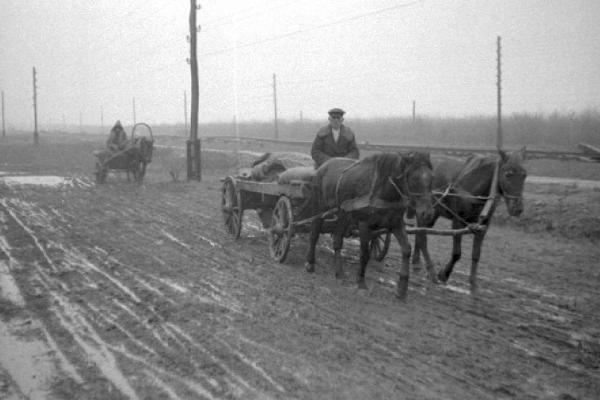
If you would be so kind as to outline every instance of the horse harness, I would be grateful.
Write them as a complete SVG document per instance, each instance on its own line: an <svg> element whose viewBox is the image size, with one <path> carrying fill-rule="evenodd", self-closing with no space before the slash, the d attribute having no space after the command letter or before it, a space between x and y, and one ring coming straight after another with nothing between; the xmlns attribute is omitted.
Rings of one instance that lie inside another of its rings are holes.
<svg viewBox="0 0 600 400"><path fill-rule="evenodd" d="M433 207L439 205L452 215L455 218L466 226L470 226L467 222L443 203L443 198L452 196L464 198L466 197L484 202L494 198L494 202L500 196L515 199L519 198L520 196L511 195L507 193L498 177L498 182L499 192L494 196L477 196L469 195L467 196L454 192L456 188L454 183L449 183L444 192L432 191L436 199ZM494 172L497 176L499 174L500 164L500 160L497 160ZM490 192L494 189L490 186Z"/></svg>
<svg viewBox="0 0 600 400"><path fill-rule="evenodd" d="M369 193L358 198L346 200L340 204L339 195L339 189L342 178L346 172L358 164L358 162L356 162L343 169L336 182L335 193L335 201L338 206L345 211L349 211L366 206L377 209L400 209L404 207L409 196L414 194L409 191L407 195L399 188L391 177L388 177L388 180L402 199L398 202L392 202L386 201L374 196L375 183L377 182L378 176L377 168L375 168ZM405 181L407 189L408 187L407 178L408 168L398 178L403 178Z"/></svg>

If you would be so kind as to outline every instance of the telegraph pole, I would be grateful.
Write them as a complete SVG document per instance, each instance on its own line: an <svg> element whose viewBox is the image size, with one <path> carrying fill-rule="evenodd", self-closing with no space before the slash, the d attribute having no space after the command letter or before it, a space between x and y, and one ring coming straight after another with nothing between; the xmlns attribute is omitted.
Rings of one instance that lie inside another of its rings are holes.
<svg viewBox="0 0 600 400"><path fill-rule="evenodd" d="M275 139L279 138L278 124L277 109L277 101L276 80L276 75L277 74L273 73L273 89L274 109L274 121L275 135Z"/></svg>
<svg viewBox="0 0 600 400"><path fill-rule="evenodd" d="M188 132L188 126L187 103L187 94L185 90L184 92L184 120L185 132Z"/></svg>
<svg viewBox="0 0 600 400"><path fill-rule="evenodd" d="M38 145L39 143L39 138L37 126L37 89L36 74L36 70L34 66L33 69L33 96L34 118L34 133L33 131L34 139L34 145Z"/></svg>
<svg viewBox="0 0 600 400"><path fill-rule="evenodd" d="M2 102L1 106L2 110L2 135L3 139L6 135L5 126L5 116L4 97L4 91L2 91L1 94L1 98Z"/></svg>
<svg viewBox="0 0 600 400"><path fill-rule="evenodd" d="M501 38L499 35L497 38L497 149L501 150L503 145L502 120L501 105L502 107L501 86Z"/></svg>
<svg viewBox="0 0 600 400"><path fill-rule="evenodd" d="M412 106L412 123L415 124L416 120L416 103L413 99Z"/></svg>
<svg viewBox="0 0 600 400"><path fill-rule="evenodd" d="M189 61L191 72L191 96L190 137L187 143L187 172L188 180L195 179L201 181L200 142L198 135L198 119L199 97L198 69L197 54L197 33L199 29L196 23L196 12L201 7L196 5L196 0L190 0L189 28L190 30L190 56Z"/></svg>

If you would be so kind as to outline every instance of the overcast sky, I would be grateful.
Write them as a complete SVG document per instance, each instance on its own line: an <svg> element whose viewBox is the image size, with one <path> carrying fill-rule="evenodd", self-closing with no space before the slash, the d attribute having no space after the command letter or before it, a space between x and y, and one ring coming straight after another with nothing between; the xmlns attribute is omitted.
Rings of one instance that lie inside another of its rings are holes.
<svg viewBox="0 0 600 400"><path fill-rule="evenodd" d="M200 122L262 119L273 118L273 73L276 77L278 116L287 119L308 118L325 119L328 108L341 107L347 111L346 119L411 115L414 100L417 114L432 116L494 115L496 111L496 37L502 36L503 112L576 112L600 107L600 0L405 0L313 0L295 1L273 0L198 0L197 22L202 28L198 35L200 90ZM98 0L87 2L76 0L0 0L0 89L4 92L6 125L24 127L32 126L32 67L37 69L39 124L83 123L100 125L101 114L107 127L117 119L132 124L134 98L137 122L171 123L184 121L184 91L190 105L190 69L187 63L190 2L181 0Z"/></svg>

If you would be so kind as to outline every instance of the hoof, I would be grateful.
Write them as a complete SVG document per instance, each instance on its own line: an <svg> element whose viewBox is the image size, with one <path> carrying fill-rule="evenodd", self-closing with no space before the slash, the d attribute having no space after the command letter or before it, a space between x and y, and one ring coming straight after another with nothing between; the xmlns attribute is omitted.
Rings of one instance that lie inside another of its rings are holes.
<svg viewBox="0 0 600 400"><path fill-rule="evenodd" d="M432 266L428 268L428 277L431 282L437 284L439 283L438 277L434 270L433 266Z"/></svg>
<svg viewBox="0 0 600 400"><path fill-rule="evenodd" d="M305 264L306 270L306 271L310 273L314 273L315 271L315 264L307 263Z"/></svg>
<svg viewBox="0 0 600 400"><path fill-rule="evenodd" d="M438 278L435 273L433 273L429 275L429 279L432 283L437 284L441 283L440 282Z"/></svg>
<svg viewBox="0 0 600 400"><path fill-rule="evenodd" d="M363 290L367 290L368 288L364 279L361 279L360 281L359 279L357 283L358 289Z"/></svg>
<svg viewBox="0 0 600 400"><path fill-rule="evenodd" d="M438 271L437 277L440 283L446 283L448 279L448 276L443 272L445 271L440 271L439 273Z"/></svg>
<svg viewBox="0 0 600 400"><path fill-rule="evenodd" d="M346 275L343 270L339 270L341 271L336 271L335 276L336 279L343 279L347 276Z"/></svg>

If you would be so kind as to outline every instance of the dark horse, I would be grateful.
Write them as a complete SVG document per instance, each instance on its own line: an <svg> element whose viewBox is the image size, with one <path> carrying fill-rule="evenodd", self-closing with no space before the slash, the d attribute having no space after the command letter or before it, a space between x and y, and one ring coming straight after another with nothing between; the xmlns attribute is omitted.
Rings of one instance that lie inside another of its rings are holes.
<svg viewBox="0 0 600 400"><path fill-rule="evenodd" d="M139 157L140 161L139 170L139 182L141 182L145 176L147 165L152 161L153 151L153 140L146 137L142 137L134 139L133 147L139 149Z"/></svg>
<svg viewBox="0 0 600 400"><path fill-rule="evenodd" d="M432 227L439 216L452 220L452 229L460 229L476 223L481 224L482 228L474 230L471 270L469 278L471 293L478 291L476 278L482 243L496 207L498 196L504 197L510 216L519 216L523 210L523 189L527 173L522 164L525 159L525 148L509 155L502 151L499 152L500 157L475 155L470 156L464 163L448 160L435 167L433 185L435 204L433 217L428 219L417 215L417 225ZM461 257L461 236L456 234L453 238L453 246L451 258L446 265L438 274L438 278L444 283L448 280L455 264ZM427 236L422 233L416 234L413 264L418 264L422 252L428 269L434 268L427 247ZM496 170L497 178L496 196L487 215L480 216L490 193Z"/></svg>
<svg viewBox="0 0 600 400"><path fill-rule="evenodd" d="M353 227L358 227L360 243L360 267L357 278L358 288L366 288L365 273L370 254L369 245L377 231L388 230L392 232L402 249L402 265L397 282L397 296L402 299L406 297L409 277L409 268L411 248L404 225L403 216L409 204L425 220L432 212L431 203L432 167L428 153L397 154L393 153L379 153L359 161L343 158L333 158L324 163L317 171L314 180L315 196L318 200L319 217L313 220L311 229L309 251L307 257L307 271L314 272L315 266L315 247L321 233L333 233L333 238L335 275L339 278L344 276L341 255L343 239Z"/></svg>
<svg viewBox="0 0 600 400"><path fill-rule="evenodd" d="M135 182L142 183L146 170L146 166L152 161L153 147L153 141L145 137L141 137L135 139L130 145L123 150L114 153L107 150L103 151L95 152L97 158L96 167L96 177L98 183L105 183L107 175L109 170L125 170L129 181L131 173Z"/></svg>

